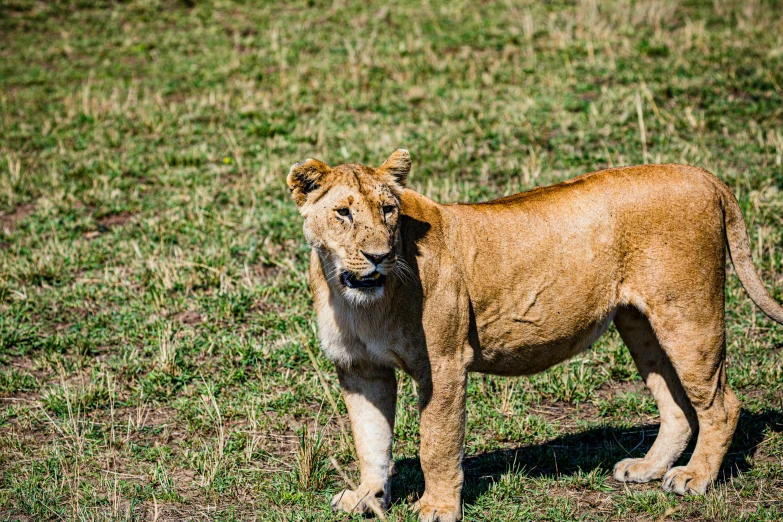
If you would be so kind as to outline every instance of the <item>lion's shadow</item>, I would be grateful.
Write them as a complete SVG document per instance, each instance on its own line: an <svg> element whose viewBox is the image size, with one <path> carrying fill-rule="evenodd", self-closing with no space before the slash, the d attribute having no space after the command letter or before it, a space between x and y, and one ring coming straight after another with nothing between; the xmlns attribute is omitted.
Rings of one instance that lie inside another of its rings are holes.
<svg viewBox="0 0 783 522"><path fill-rule="evenodd" d="M569 477L579 472L586 473L599 469L610 473L616 462L628 457L642 457L651 446L658 432L658 423L633 428L601 427L561 436L543 443L527 445L469 456L464 459L465 485L463 492L464 501L470 505L504 475L510 473L521 473L530 478L548 477L554 479ZM720 483L751 468L750 460L761 442L767 429L778 433L783 432L783 411L772 409L764 410L759 413L751 413L743 409L728 456L725 460L718 481ZM398 472L392 483L392 496L395 503L410 497L417 498L424 492L424 481L419 458L397 460L396 467ZM686 463L692 452L694 441L679 461L680 465Z"/></svg>

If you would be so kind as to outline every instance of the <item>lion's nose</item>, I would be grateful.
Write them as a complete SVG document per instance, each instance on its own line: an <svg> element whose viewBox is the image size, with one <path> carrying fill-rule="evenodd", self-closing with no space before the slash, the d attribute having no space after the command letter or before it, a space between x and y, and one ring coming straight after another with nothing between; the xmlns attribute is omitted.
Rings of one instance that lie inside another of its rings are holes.
<svg viewBox="0 0 783 522"><path fill-rule="evenodd" d="M391 250L384 253L369 253L362 251L361 252L368 260L376 266L380 265L384 260L391 256L392 253Z"/></svg>

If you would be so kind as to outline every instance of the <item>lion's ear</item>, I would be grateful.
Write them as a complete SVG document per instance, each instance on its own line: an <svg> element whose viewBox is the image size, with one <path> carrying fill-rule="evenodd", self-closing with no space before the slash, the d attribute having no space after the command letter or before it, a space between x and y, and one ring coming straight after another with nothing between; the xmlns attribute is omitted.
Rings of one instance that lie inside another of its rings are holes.
<svg viewBox="0 0 783 522"><path fill-rule="evenodd" d="M411 168L411 159L408 150L404 149L397 149L379 168L379 169L391 175L400 186L405 186L406 180Z"/></svg>
<svg viewBox="0 0 783 522"><path fill-rule="evenodd" d="M292 166L287 177L287 185L291 192L293 198L298 206L301 206L306 202L307 194L319 187L320 182L325 175L329 173L330 169L326 164L314 159L307 159L303 161Z"/></svg>

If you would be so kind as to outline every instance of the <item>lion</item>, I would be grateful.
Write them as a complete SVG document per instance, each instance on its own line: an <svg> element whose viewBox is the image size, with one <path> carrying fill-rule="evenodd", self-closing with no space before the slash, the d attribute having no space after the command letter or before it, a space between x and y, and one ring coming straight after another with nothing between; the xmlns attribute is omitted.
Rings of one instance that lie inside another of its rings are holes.
<svg viewBox="0 0 783 522"><path fill-rule="evenodd" d="M560 183L483 203L441 205L405 187L411 164L409 152L400 148L377 169L355 163L331 167L312 158L292 166L286 181L304 221L304 235L311 248L309 275L323 352L334 362L352 427L362 480L355 490L344 490L332 499L334 509L379 514L389 506L396 391L395 368L410 374L419 386L420 458L426 489L415 507L421 521L451 522L461 519L462 460L466 415L466 385L469 371L514 376L538 373L589 348L613 321L657 405L661 419L659 434L644 458L626 458L615 465L613 477L620 482L646 482L663 478L663 489L680 494L703 494L717 477L739 418L740 403L726 382L724 318L725 244L742 285L759 308L774 321L783 324L783 308L768 294L753 265L746 227L737 200L724 184L706 170L675 164L634 166L597 171ZM687 465L672 467L697 431L696 447Z"/></svg>

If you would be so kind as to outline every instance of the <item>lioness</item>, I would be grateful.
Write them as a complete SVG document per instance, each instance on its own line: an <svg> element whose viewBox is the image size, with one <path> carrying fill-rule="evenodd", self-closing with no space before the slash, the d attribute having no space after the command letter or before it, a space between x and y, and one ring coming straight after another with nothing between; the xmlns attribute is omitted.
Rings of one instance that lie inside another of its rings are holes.
<svg viewBox="0 0 783 522"><path fill-rule="evenodd" d="M418 383L421 420L421 463L427 487L418 505L420 521L453 521L461 519L462 455L465 426L465 398L468 371L520 376L539 372L588 348L613 321L657 403L662 418L658 437L645 457L624 459L613 468L616 481L643 482L663 478L663 488L680 494L705 492L717 475L737 423L741 405L726 380L724 311L725 243L741 282L755 303L772 319L783 325L783 308L769 296L753 267L746 228L737 202L729 189L708 171L672 164L616 168L590 173L562 183L479 204L440 205L404 186L411 166L409 153L401 148L377 168L351 164L330 167L311 158L292 167L286 181L304 219L304 235L311 246L310 283L314 297L323 350L336 365L354 435L361 473L361 485L334 496L333 507L369 513L389 506L397 368L409 373ZM672 467L698 429L696 449L686 466Z"/></svg>

